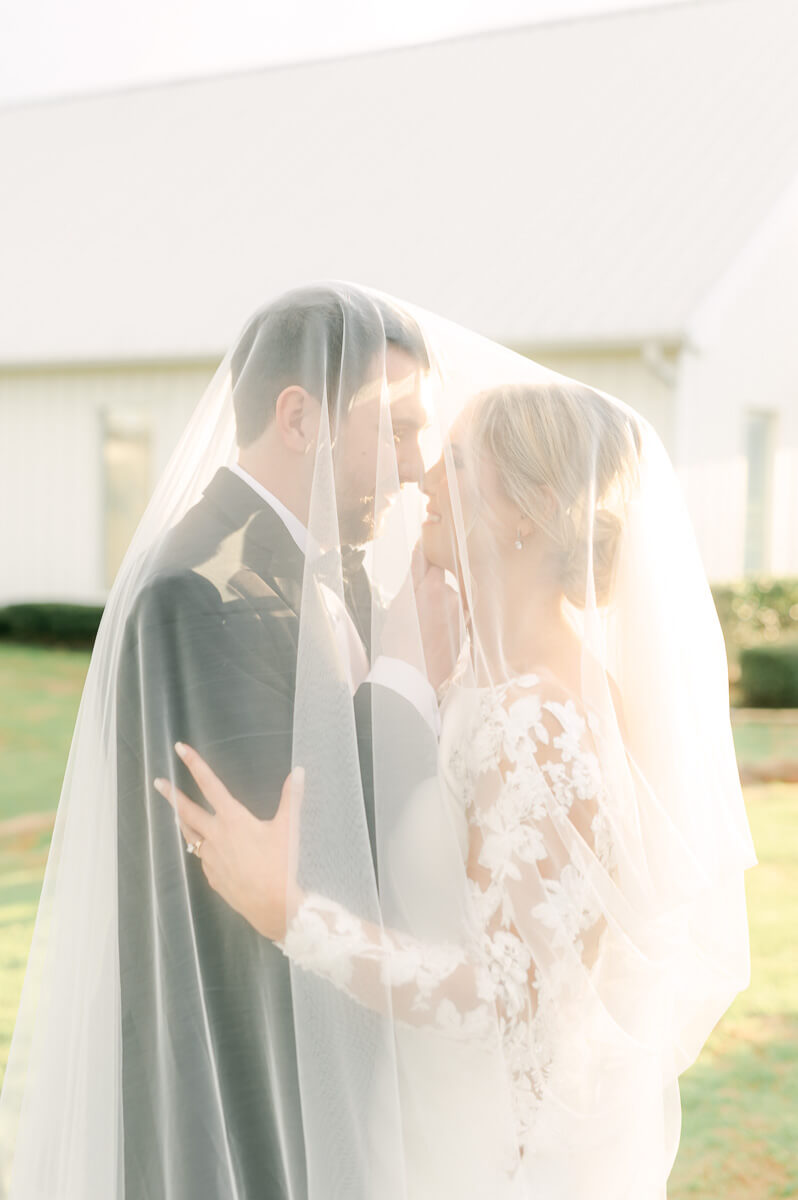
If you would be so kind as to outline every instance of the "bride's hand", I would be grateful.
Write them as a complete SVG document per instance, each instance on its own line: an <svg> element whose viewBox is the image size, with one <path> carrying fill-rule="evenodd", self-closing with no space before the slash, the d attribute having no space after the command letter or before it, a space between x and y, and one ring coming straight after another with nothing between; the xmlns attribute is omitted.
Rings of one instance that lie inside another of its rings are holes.
<svg viewBox="0 0 798 1200"><path fill-rule="evenodd" d="M436 691L448 680L454 668L460 648L459 593L447 583L444 569L427 561L419 541L413 552L409 573L388 611L382 635L382 649L385 654L417 665L417 639L420 631L427 676Z"/></svg>
<svg viewBox="0 0 798 1200"><path fill-rule="evenodd" d="M304 772L298 767L285 779L277 812L271 820L260 820L237 800L199 754L187 745L176 743L175 749L213 810L210 814L167 780L157 778L153 784L177 812L182 832L189 845L200 843L198 855L210 886L262 935L276 942L284 937L288 914L293 915L303 896L296 883L299 809L303 792Z"/></svg>

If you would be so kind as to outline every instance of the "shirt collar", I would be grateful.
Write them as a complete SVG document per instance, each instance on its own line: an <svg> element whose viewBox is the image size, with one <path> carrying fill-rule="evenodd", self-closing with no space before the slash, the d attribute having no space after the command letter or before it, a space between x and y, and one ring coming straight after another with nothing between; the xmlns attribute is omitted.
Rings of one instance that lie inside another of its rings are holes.
<svg viewBox="0 0 798 1200"><path fill-rule="evenodd" d="M250 486L275 512L283 522L287 530L302 553L306 554L308 542L308 530L296 516L274 495L239 464L235 463L228 468Z"/></svg>

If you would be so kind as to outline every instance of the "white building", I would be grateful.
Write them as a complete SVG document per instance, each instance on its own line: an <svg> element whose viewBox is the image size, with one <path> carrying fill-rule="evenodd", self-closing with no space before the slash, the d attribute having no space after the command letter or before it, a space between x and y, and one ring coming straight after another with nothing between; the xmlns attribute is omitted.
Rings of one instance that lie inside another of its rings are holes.
<svg viewBox="0 0 798 1200"><path fill-rule="evenodd" d="M203 387L248 313L277 291L310 278L346 278L376 286L453 318L628 401L655 423L681 474L707 570L714 580L754 570L798 574L798 363L793 363L798 295L798 14L794 0L727 0L540 26L436 45L190 83L7 109L0 113L0 494L0 603L26 599L102 600L138 513Z"/></svg>

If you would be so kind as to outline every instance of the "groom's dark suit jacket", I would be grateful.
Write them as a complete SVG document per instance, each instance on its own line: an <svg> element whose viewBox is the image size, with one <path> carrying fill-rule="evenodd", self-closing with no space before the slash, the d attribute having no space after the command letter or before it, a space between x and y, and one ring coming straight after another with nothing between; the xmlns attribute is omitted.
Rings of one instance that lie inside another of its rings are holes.
<svg viewBox="0 0 798 1200"><path fill-rule="evenodd" d="M166 537L128 618L117 679L119 926L125 1200L229 1200L231 1175L243 1200L295 1200L307 1190L289 962L279 949L258 934L209 887L199 861L188 856L169 805L151 786L155 776L172 777L192 798L201 799L172 747L180 739L198 749L235 795L260 817L273 816L290 764L303 557L277 513L237 475L221 467L198 502ZM428 746L417 765L419 779L435 771L434 738L412 706L396 695L397 756L407 744ZM369 688L364 684L355 700L366 818L376 865L371 762ZM353 1179L348 1194L355 1200L366 1200L365 1184ZM376 1015L374 1045L362 1047L365 1064L377 1046Z"/></svg>

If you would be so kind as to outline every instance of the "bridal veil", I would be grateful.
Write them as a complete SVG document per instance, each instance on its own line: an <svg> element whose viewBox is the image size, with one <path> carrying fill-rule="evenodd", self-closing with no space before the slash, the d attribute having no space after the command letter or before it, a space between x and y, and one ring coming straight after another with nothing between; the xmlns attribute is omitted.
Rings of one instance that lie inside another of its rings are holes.
<svg viewBox="0 0 798 1200"><path fill-rule="evenodd" d="M749 974L743 872L754 860L731 739L726 658L719 623L674 470L654 428L628 405L412 305L352 284L323 283L279 295L249 319L199 402L153 494L110 593L91 660L66 771L0 1107L0 1195L7 1200L353 1199L662 1197L680 1135L678 1081ZM196 796L172 746L190 741L242 802L269 819L291 767L305 769L305 793L294 833L300 884L351 917L350 945L361 922L384 933L382 967L359 984L317 926L316 971L261 938L214 895L152 780L162 774ZM497 734L483 698L509 695L501 734L534 771L534 803L521 774L512 825L507 810L513 779L485 820L481 858L501 871L517 848L547 904L532 903L508 875L515 938L492 963L480 961L481 894L469 884L471 783L457 756ZM292 488L306 486L307 508L291 522L234 469L240 449L261 435L265 408L292 388L314 424ZM514 1023L512 1038L537 1040L546 992L562 997L554 1048L522 1082L509 1071L506 1013L491 999L521 942L530 959L516 976L529 1020ZM561 614L580 648L576 672L566 681L530 656L543 581L562 592ZM529 619L505 602L507 570L516 582L528 561ZM518 1088L528 1088L535 1129L519 1144ZM447 543L436 591L422 582L430 563L426 550ZM435 597L447 606L436 645L423 635ZM581 732L590 738L590 780L574 771ZM555 681L548 707L523 687L529 679ZM589 936L574 935L574 907L590 906ZM458 967L462 986L423 1000ZM580 879L584 899L569 901L568 880ZM591 796L588 825L572 815ZM432 480L448 511L433 510ZM557 857L557 881L540 865Z"/></svg>

